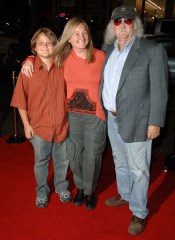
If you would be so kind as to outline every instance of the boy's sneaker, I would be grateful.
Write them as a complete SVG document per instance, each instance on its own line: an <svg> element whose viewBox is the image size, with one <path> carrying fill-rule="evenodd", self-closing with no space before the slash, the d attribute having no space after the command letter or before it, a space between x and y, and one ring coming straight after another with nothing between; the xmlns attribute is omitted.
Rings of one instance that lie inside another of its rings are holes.
<svg viewBox="0 0 175 240"><path fill-rule="evenodd" d="M41 208L46 208L48 204L48 197L46 196L37 196L36 201L36 207Z"/></svg>
<svg viewBox="0 0 175 240"><path fill-rule="evenodd" d="M62 191L59 193L58 194L60 198L60 201L64 203L72 201L71 200L71 193L67 190L63 191Z"/></svg>

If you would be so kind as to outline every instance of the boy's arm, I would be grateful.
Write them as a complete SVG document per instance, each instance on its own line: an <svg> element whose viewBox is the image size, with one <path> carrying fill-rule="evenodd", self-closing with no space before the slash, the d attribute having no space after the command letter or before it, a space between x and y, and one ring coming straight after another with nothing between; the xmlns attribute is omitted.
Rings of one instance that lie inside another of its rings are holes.
<svg viewBox="0 0 175 240"><path fill-rule="evenodd" d="M27 113L27 111L23 109L18 108L20 116L22 120L24 126L24 130L26 138L29 139L33 138L34 136L34 131L31 125L30 125Z"/></svg>
<svg viewBox="0 0 175 240"><path fill-rule="evenodd" d="M28 56L22 64L22 67L21 72L26 75L26 76L30 78L30 76L31 78L34 71L34 66L33 68L35 60L35 56Z"/></svg>

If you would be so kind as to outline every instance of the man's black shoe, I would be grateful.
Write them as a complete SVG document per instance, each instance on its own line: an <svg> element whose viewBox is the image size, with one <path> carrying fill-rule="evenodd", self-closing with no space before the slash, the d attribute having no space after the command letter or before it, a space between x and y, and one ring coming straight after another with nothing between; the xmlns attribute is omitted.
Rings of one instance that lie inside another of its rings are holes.
<svg viewBox="0 0 175 240"><path fill-rule="evenodd" d="M94 194L90 195L85 195L85 202L86 208L88 208L90 210L94 209L96 205L96 201L95 196Z"/></svg>
<svg viewBox="0 0 175 240"><path fill-rule="evenodd" d="M79 206L83 204L84 200L84 190L82 189L77 189L77 192L74 198L73 203L75 206Z"/></svg>

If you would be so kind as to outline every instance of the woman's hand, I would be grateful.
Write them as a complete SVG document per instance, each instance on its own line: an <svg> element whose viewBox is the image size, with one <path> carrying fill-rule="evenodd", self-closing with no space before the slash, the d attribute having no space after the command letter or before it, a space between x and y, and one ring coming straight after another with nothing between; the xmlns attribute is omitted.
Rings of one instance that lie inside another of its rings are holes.
<svg viewBox="0 0 175 240"><path fill-rule="evenodd" d="M22 67L21 72L26 76L30 78L31 77L32 77L34 70L33 66L34 66L32 62L30 61L26 61Z"/></svg>

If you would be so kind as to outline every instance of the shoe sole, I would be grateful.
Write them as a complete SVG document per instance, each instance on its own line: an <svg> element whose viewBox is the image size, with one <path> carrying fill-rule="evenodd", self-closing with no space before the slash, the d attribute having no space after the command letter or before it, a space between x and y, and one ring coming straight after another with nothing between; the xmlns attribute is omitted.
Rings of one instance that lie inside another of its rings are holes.
<svg viewBox="0 0 175 240"><path fill-rule="evenodd" d="M96 206L93 206L89 207L91 206L87 206L85 207L89 210L93 210Z"/></svg>
<svg viewBox="0 0 175 240"><path fill-rule="evenodd" d="M80 202L74 202L72 203L76 206L81 206L84 202L84 200Z"/></svg>
<svg viewBox="0 0 175 240"><path fill-rule="evenodd" d="M137 236L138 235L142 233L144 229L137 231L128 231L129 234Z"/></svg>
<svg viewBox="0 0 175 240"><path fill-rule="evenodd" d="M62 203L66 203L71 202L71 199L64 200L60 199L60 200Z"/></svg>
<svg viewBox="0 0 175 240"><path fill-rule="evenodd" d="M128 229L128 233L132 235L137 235L141 234L144 230L144 225L141 225L143 226L139 228L141 229L135 229L137 228L134 229L133 227L129 227Z"/></svg>
<svg viewBox="0 0 175 240"><path fill-rule="evenodd" d="M47 204L48 205L41 204L40 205L36 205L37 208L45 208L49 205Z"/></svg>

